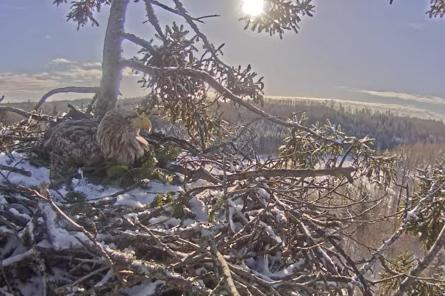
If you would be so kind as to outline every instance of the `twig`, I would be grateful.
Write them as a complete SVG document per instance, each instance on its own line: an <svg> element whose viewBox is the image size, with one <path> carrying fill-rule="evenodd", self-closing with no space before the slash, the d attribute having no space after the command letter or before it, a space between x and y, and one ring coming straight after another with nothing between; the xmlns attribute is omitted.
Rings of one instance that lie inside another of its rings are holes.
<svg viewBox="0 0 445 296"><path fill-rule="evenodd" d="M88 106L86 112L87 114L91 114L93 110L93 107L95 103L96 102L98 97L98 93L96 93Z"/></svg>
<svg viewBox="0 0 445 296"><path fill-rule="evenodd" d="M130 186L122 190L117 191L111 194L95 198L92 198L88 199L88 202L91 203L96 203L100 204L100 201L106 199L114 198L120 195L124 194L133 190L139 187L145 183L143 180L141 180Z"/></svg>
<svg viewBox="0 0 445 296"><path fill-rule="evenodd" d="M108 266L104 266L93 271L84 276L72 283L68 285L62 287L56 288L57 292L61 292L68 287L73 287L86 280L93 276L106 270L111 268Z"/></svg>

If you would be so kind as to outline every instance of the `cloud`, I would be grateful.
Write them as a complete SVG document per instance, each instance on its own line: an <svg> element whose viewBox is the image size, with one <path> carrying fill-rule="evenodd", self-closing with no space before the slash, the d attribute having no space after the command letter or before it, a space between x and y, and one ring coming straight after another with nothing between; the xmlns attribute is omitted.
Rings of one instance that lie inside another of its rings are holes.
<svg viewBox="0 0 445 296"><path fill-rule="evenodd" d="M402 100L414 102L426 103L435 104L445 104L445 98L436 96L431 96L415 94L393 91L386 91L364 90L353 90L356 92L367 94L373 96L385 98L397 99Z"/></svg>
<svg viewBox="0 0 445 296"><path fill-rule="evenodd" d="M37 94L41 95L45 92L49 90L58 86L58 81L50 77L49 73L44 72L36 74L22 73L13 73L7 72L5 73L0 73L0 89L3 95L5 95L8 101L15 100L22 100L35 99Z"/></svg>
<svg viewBox="0 0 445 296"><path fill-rule="evenodd" d="M75 64L78 62L73 61L63 58L56 58L52 60L51 60L49 64L62 65L66 65Z"/></svg>
<svg viewBox="0 0 445 296"><path fill-rule="evenodd" d="M0 96L5 94L7 101L22 101L29 100L34 101L40 98L43 94L52 89L60 87L73 86L95 86L99 85L102 73L102 66L100 62L84 62L72 60L62 57L53 59L43 66L42 72L32 73L26 73L0 72ZM122 92L127 96L138 96L142 94L142 90L138 87L136 83L138 75L129 69L124 69L123 73ZM63 94L60 98L73 98L79 96L72 96L68 94Z"/></svg>
<svg viewBox="0 0 445 296"><path fill-rule="evenodd" d="M60 87L69 86L94 86L98 85L101 77L101 63L95 62L81 62L71 60L61 57L52 60L43 67L43 71L35 73L28 73L0 72L0 87L1 95L5 95L8 101L36 100L49 90Z"/></svg>
<svg viewBox="0 0 445 296"><path fill-rule="evenodd" d="M443 120L443 114L425 108L405 105L405 106L399 104L391 103L382 103L370 102L356 101L351 99L335 98L311 97L267 96L267 98L276 99L292 99L308 101L316 101L321 103L332 102L355 109L361 109L365 107L375 111L385 112L389 110L394 114L401 116L405 116L422 118L439 120Z"/></svg>

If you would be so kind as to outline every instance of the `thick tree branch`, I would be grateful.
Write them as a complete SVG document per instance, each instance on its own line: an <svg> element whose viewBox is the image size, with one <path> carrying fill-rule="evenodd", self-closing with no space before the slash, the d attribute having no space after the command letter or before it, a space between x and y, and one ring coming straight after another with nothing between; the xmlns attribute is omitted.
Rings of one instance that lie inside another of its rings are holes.
<svg viewBox="0 0 445 296"><path fill-rule="evenodd" d="M166 39L164 34L159 24L159 21L155 13L152 5L152 1L148 0L144 0L145 4L145 8L147 13L148 22L149 21L155 29L160 38L165 41Z"/></svg>
<svg viewBox="0 0 445 296"><path fill-rule="evenodd" d="M37 104L35 106L33 110L38 110L45 102L48 98L56 94L63 93L96 93L99 91L99 87L83 87L69 86L71 87L66 87L54 89L44 94Z"/></svg>
<svg viewBox="0 0 445 296"><path fill-rule="evenodd" d="M146 49L152 53L154 52L154 49L151 43L133 34L129 33L124 33L123 35L124 39L128 40L129 41Z"/></svg>
<svg viewBox="0 0 445 296"><path fill-rule="evenodd" d="M161 74L166 75L183 75L203 80L216 91L225 97L254 113L259 115L268 120L279 125L290 128L295 128L304 131L321 140L332 142L342 145L342 143L338 143L331 139L326 138L311 129L293 121L288 120L286 121L266 112L259 108L247 102L220 83L218 81L205 71L188 68L182 68L170 67L162 68L144 65L134 60L123 60L120 64L124 67L129 67L138 71L151 75L157 75Z"/></svg>

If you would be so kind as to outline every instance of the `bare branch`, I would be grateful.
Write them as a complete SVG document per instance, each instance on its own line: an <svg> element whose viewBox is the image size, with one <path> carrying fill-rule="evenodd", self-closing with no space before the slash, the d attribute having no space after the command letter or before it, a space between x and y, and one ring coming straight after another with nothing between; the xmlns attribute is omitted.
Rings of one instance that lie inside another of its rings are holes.
<svg viewBox="0 0 445 296"><path fill-rule="evenodd" d="M192 295L208 295L209 291L198 284L182 277L182 276L174 272L170 272L165 266L152 262L141 260L135 259L131 254L119 252L114 250L108 247L107 250L113 260L118 264L123 265L127 268L136 273L143 276L152 277L165 281L174 286L183 288L185 290L190 291Z"/></svg>
<svg viewBox="0 0 445 296"><path fill-rule="evenodd" d="M174 14L176 14L182 16L182 13L179 11L160 2L155 0L147 0L149 1L154 5L155 5L161 8ZM218 17L221 15L215 14L211 14L213 15L209 15L193 18L191 19L194 21L196 21L202 23L204 22L202 20L206 18Z"/></svg>
<svg viewBox="0 0 445 296"><path fill-rule="evenodd" d="M213 251L214 251L217 261L219 264L223 273L226 283L231 295L234 296L240 296L239 292L238 291L235 286L233 278L232 279L230 268L223 255L222 255L215 247Z"/></svg>
<svg viewBox="0 0 445 296"><path fill-rule="evenodd" d="M96 249L106 260L110 267L114 266L113 262L110 257L107 251L100 243L96 241L93 235L89 232L81 225L79 224L70 217L58 206L56 204L51 197L49 192L46 188L42 188L43 194L35 190L24 189L31 192L35 196L41 200L47 202L58 215L60 216L76 229L85 234L88 238L93 244Z"/></svg>
<svg viewBox="0 0 445 296"><path fill-rule="evenodd" d="M68 92L75 93L98 93L99 89L99 87L83 87L69 86L71 87L66 87L54 89L44 94L40 100L35 106L33 110L38 110L45 102L49 97L59 93L70 93Z"/></svg>
<svg viewBox="0 0 445 296"><path fill-rule="evenodd" d="M213 175L203 169L191 170L181 166L173 164L169 164L166 169L169 169L191 177L191 178L196 180L201 179L214 183L220 183L224 178L228 182L233 182L239 180L254 179L259 177L268 178L298 178L319 177L323 176L346 177L349 182L354 182L351 175L355 169L351 167L324 169L274 169L266 169L242 172L238 173L228 174L226 176L220 175Z"/></svg>
<svg viewBox="0 0 445 296"><path fill-rule="evenodd" d="M147 41L133 34L129 33L124 33L123 36L125 39L134 43L150 51L151 53L154 52L154 49L150 42Z"/></svg>
<svg viewBox="0 0 445 296"><path fill-rule="evenodd" d="M30 117L34 119L43 121L47 121L51 119L51 117L47 115L39 114L32 112L28 112L24 110L18 108L7 106L0 106L0 111L10 112L15 113L24 117L29 118L31 118Z"/></svg>
<svg viewBox="0 0 445 296"><path fill-rule="evenodd" d="M144 0L147 14L148 20L152 25L155 29L157 33L162 40L165 40L165 36L159 24L158 18L157 17L153 9L152 3L151 2L153 1L148 0Z"/></svg>

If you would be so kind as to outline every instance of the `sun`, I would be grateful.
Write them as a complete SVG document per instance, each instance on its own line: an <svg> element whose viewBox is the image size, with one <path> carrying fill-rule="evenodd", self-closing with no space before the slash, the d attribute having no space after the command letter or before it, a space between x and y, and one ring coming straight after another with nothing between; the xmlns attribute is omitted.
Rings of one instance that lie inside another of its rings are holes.
<svg viewBox="0 0 445 296"><path fill-rule="evenodd" d="M264 8L264 0L242 0L242 9L245 14L249 15L254 17L259 15L263 12Z"/></svg>

